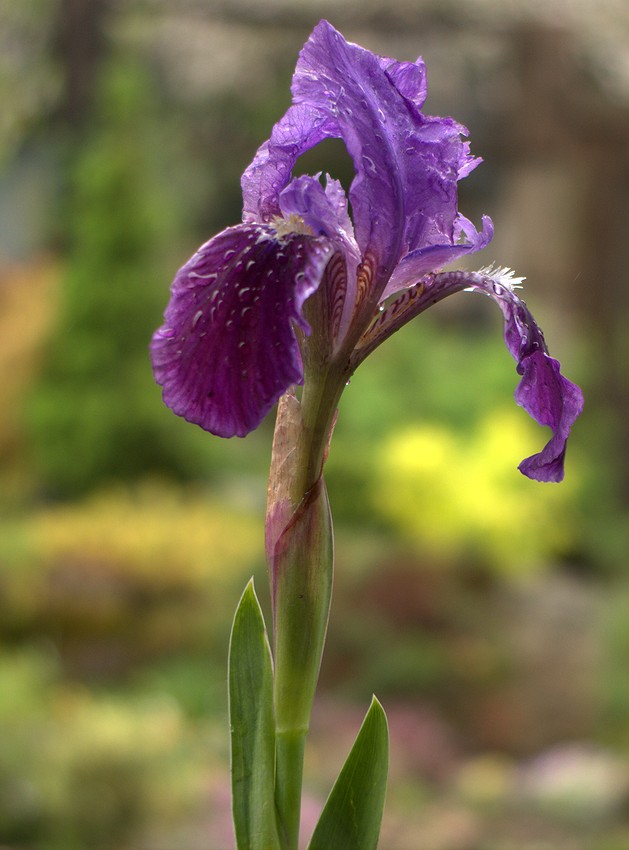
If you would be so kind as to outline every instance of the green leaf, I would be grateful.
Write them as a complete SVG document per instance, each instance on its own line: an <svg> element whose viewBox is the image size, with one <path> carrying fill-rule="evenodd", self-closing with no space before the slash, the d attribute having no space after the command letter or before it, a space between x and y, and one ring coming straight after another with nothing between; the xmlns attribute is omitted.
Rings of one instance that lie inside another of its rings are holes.
<svg viewBox="0 0 629 850"><path fill-rule="evenodd" d="M329 796L307 850L375 850L378 841L386 791L389 750L388 726L385 713L379 701L374 697L351 751Z"/></svg>
<svg viewBox="0 0 629 850"><path fill-rule="evenodd" d="M273 674L271 654L262 612L251 580L244 592L235 615L231 636L229 654L229 704L231 739L232 804L237 846L238 850L279 850L280 846L276 826L274 795L275 732L273 705Z"/></svg>

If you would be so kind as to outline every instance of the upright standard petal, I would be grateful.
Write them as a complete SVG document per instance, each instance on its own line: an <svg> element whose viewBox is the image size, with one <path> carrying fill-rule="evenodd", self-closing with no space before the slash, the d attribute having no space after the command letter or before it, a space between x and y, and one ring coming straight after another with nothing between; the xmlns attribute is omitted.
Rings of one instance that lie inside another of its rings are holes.
<svg viewBox="0 0 629 850"><path fill-rule="evenodd" d="M319 22L301 52L292 85L294 103L273 130L270 141L263 145L243 177L246 221L276 213L281 191L287 186L297 157L326 137L342 138L353 160L356 172L350 191L356 239L363 257L370 263L374 277L372 298L377 300L398 261L409 252L435 245L451 246L456 242L457 210L457 181L477 164L461 137L467 130L449 118L432 118L420 112L426 92L424 63L404 63L377 56L354 44L349 43L326 21Z"/></svg>
<svg viewBox="0 0 629 850"><path fill-rule="evenodd" d="M263 143L258 150L252 162L242 175L241 182L243 197L243 222L267 222L280 213L279 196L291 180L293 167L301 155L329 136L334 136L334 129L326 115L316 111L308 104L294 104L273 128L270 139Z"/></svg>
<svg viewBox="0 0 629 850"><path fill-rule="evenodd" d="M334 339L342 339L350 323L356 298L357 270L361 261L360 251L354 237L353 225L349 216L347 198L340 182L327 177L325 189L317 178L304 175L293 180L280 196L280 203L284 215L298 215L318 235L326 236L339 247L339 255L336 262L328 268L330 289L329 300L331 307L331 331Z"/></svg>
<svg viewBox="0 0 629 850"><path fill-rule="evenodd" d="M175 277L163 325L153 336L151 351L155 379L163 388L163 400L175 413L219 436L244 436L255 428L289 385L302 381L301 359L294 324L308 334L309 328L301 313L304 302L318 286L334 246L327 240L296 232L279 233L275 226L247 224L227 229L203 245Z"/></svg>
<svg viewBox="0 0 629 850"><path fill-rule="evenodd" d="M385 57L378 57L381 66L396 88L416 110L420 110L426 100L427 92L427 81L425 65L421 57L415 62L403 62Z"/></svg>
<svg viewBox="0 0 629 850"><path fill-rule="evenodd" d="M397 265L381 297L383 301L398 292L415 284L426 274L437 271L465 255L478 251L487 246L493 237L493 223L487 215L482 218L483 227L480 234L468 219L460 214L455 226L455 237L454 244L435 244L410 252Z"/></svg>

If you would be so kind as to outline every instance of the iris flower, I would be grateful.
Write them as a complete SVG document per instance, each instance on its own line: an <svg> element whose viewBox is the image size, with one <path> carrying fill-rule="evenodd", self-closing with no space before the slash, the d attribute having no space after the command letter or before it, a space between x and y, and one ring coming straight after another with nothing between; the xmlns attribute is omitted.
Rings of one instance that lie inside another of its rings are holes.
<svg viewBox="0 0 629 850"><path fill-rule="evenodd" d="M542 333L515 290L520 281L509 270L488 268L478 272L440 271L449 263L486 246L494 235L491 220L483 216L481 232L457 210L457 183L481 162L470 154L466 128L449 117L433 117L422 112L427 90L423 60L412 63L381 57L345 40L327 21L320 21L301 51L292 82L293 102L242 175L243 221L208 240L175 276L163 326L155 333L151 346L154 373L166 404L178 415L223 438L252 432L282 395L316 370L334 376L339 395L351 374L370 352L409 320L448 295L467 289L490 295L503 312L505 341L521 376L515 399L537 422L552 429L552 437L542 451L519 464L523 474L541 481L561 481L568 434L583 405L581 390L561 375L559 363L549 356ZM329 137L343 140L356 171L347 197L340 183L326 175L292 177L299 156Z"/></svg>

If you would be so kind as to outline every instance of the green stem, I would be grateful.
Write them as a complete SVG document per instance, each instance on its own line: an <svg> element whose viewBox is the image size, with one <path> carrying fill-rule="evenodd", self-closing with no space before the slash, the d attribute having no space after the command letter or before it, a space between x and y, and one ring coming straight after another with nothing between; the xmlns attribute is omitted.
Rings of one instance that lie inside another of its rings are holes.
<svg viewBox="0 0 629 850"><path fill-rule="evenodd" d="M301 479L295 482L295 494L298 500L316 483L322 472L324 458L337 408L345 383L338 369L329 372L317 380L310 380L308 374L304 382L301 405L305 436L303 444L299 449L302 454L302 461L300 465Z"/></svg>
<svg viewBox="0 0 629 850"><path fill-rule="evenodd" d="M297 850L299 831L304 748L320 666L330 606L333 566L333 534L327 494L322 476L325 452L340 390L336 389L327 372L305 381L301 403L280 407L276 429L277 442L271 467L269 527L272 550L270 566L274 608L275 660L274 691L276 730L276 758L275 799L279 831L286 850ZM282 518L278 536L274 527L274 511L279 506Z"/></svg>
<svg viewBox="0 0 629 850"><path fill-rule="evenodd" d="M297 850L299 835L304 751L306 731L292 730L285 732L278 732L276 738L276 805L278 816L280 839L286 850Z"/></svg>

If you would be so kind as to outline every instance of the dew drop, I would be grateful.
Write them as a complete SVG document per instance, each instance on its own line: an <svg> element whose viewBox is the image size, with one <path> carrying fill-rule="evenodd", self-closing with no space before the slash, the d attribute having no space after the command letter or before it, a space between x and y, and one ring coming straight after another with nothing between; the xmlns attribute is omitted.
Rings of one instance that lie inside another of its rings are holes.
<svg viewBox="0 0 629 850"><path fill-rule="evenodd" d="M376 174L376 167L374 162L372 158L366 155L363 155L362 158L363 163L366 169L370 171L372 174Z"/></svg>
<svg viewBox="0 0 629 850"><path fill-rule="evenodd" d="M192 321L192 327L194 328L202 316L203 315L203 311L202 310L198 310L194 315Z"/></svg>

